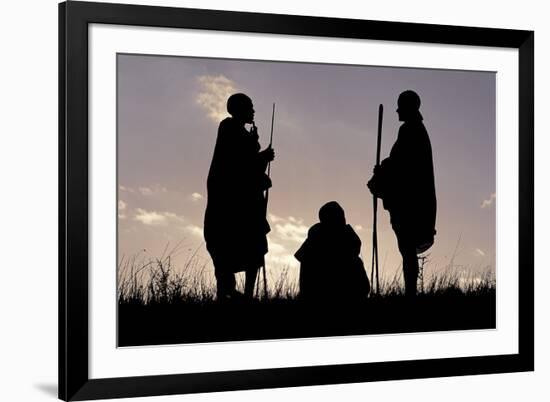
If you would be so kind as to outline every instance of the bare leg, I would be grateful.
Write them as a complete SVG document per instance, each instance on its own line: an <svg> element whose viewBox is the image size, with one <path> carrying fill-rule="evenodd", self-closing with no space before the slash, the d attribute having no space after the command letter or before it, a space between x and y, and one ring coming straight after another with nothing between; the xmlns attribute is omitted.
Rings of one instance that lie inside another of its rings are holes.
<svg viewBox="0 0 550 402"><path fill-rule="evenodd" d="M398 246L403 259L403 271L405 286L405 295L411 297L416 296L417 290L417 282L419 267L418 259L414 242L410 241L407 236L398 236Z"/></svg>
<svg viewBox="0 0 550 402"><path fill-rule="evenodd" d="M217 296L218 302L232 296L236 290L236 284L235 277L234 273L225 266L221 266L219 264L215 266L215 274L217 285Z"/></svg>
<svg viewBox="0 0 550 402"><path fill-rule="evenodd" d="M406 296L416 296L417 290L417 281L419 269L417 254L415 249L413 248L412 252L408 251L403 257L403 264L405 284L405 292Z"/></svg>
<svg viewBox="0 0 550 402"><path fill-rule="evenodd" d="M254 289L257 277L258 272L258 268L256 268L252 269L246 270L245 283L245 297L252 299L254 295Z"/></svg>

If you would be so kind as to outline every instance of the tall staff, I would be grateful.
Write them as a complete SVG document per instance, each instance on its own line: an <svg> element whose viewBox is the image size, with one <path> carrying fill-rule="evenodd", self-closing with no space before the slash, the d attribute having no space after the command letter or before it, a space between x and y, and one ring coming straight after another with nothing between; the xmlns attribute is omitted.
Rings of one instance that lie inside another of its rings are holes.
<svg viewBox="0 0 550 402"><path fill-rule="evenodd" d="M274 119L275 111L275 103L273 103L272 114L271 128L270 137L269 148L272 148L273 140ZM267 212L267 208L269 196L269 187L266 191L265 197L266 203L266 214ZM270 176L270 172L271 162L269 162L268 165L267 170L267 174L269 178Z"/></svg>
<svg viewBox="0 0 550 402"><path fill-rule="evenodd" d="M268 297L267 279L266 274L266 270L265 257L262 266L263 282L264 294L264 298L267 299ZM272 115L271 126L269 148L272 148L273 140L274 119L275 111L275 103L273 103L272 111ZM269 188L267 188L265 192L265 213L267 216L267 210L269 198ZM270 179L271 162L269 161L267 169L267 174Z"/></svg>
<svg viewBox="0 0 550 402"><path fill-rule="evenodd" d="M377 229L377 212L378 198L373 194L373 233L372 240L373 238L372 251L372 260L371 277L374 283L374 277L375 279L376 287L375 294L379 294L379 267L378 252ZM376 162L376 167L380 166L381 139L382 133L383 111L383 105L380 103L378 113L378 126L377 139Z"/></svg>

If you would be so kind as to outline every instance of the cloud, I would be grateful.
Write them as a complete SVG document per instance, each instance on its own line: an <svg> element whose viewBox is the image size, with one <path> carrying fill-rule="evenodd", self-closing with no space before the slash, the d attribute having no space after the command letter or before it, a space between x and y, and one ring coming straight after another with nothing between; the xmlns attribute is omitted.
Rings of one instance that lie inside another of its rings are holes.
<svg viewBox="0 0 550 402"><path fill-rule="evenodd" d="M479 256L483 257L487 254L484 251L478 248L476 248L475 251L476 255Z"/></svg>
<svg viewBox="0 0 550 402"><path fill-rule="evenodd" d="M288 217L288 219L281 221L283 223L277 223L275 226L275 232L281 240L290 241L296 243L302 243L305 239L307 235L308 231L308 227L304 225L302 219L297 219L293 217Z"/></svg>
<svg viewBox="0 0 550 402"><path fill-rule="evenodd" d="M119 200L118 203L118 218L121 219L125 219L126 217L126 216L123 211L126 210L127 206L127 205L123 200Z"/></svg>
<svg viewBox="0 0 550 402"><path fill-rule="evenodd" d="M278 242L272 239L271 236L268 236L268 247L269 251L266 257L266 261L268 265L273 265L281 267L287 266L292 267L296 267L300 264L295 258L292 253L288 251L286 247Z"/></svg>
<svg viewBox="0 0 550 402"><path fill-rule="evenodd" d="M299 262L295 259L293 255L287 254L278 254L268 253L266 256L266 262L268 267L273 266L281 268L282 267L299 267Z"/></svg>
<svg viewBox="0 0 550 402"><path fill-rule="evenodd" d="M269 213L268 216L269 220L273 223L275 223L283 221L283 218L281 218L273 214Z"/></svg>
<svg viewBox="0 0 550 402"><path fill-rule="evenodd" d="M141 194L145 196L149 196L153 194L153 190L147 187L139 187L138 190Z"/></svg>
<svg viewBox="0 0 550 402"><path fill-rule="evenodd" d="M185 222L185 218L184 217L171 212L164 212L163 214L169 221L179 223L183 223Z"/></svg>
<svg viewBox="0 0 550 402"><path fill-rule="evenodd" d="M142 208L136 208L136 212L134 220L138 221L147 226L163 227L165 231L168 228L172 228L183 232L189 235L203 239L203 227L189 223L189 220L183 216L172 212L166 211L161 212L153 211L149 211ZM172 238L172 237L164 231L163 235Z"/></svg>
<svg viewBox="0 0 550 402"><path fill-rule="evenodd" d="M222 75L205 75L197 77L201 89L197 96L196 101L206 111L208 116L217 123L228 116L226 109L226 103L229 96L237 92L235 83L233 81Z"/></svg>
<svg viewBox="0 0 550 402"><path fill-rule="evenodd" d="M137 212L134 219L146 225L157 225L166 224L167 220L166 216L162 214L155 211L147 211L141 208L137 208L136 211Z"/></svg>
<svg viewBox="0 0 550 402"><path fill-rule="evenodd" d="M487 208L493 204L495 202L496 198L496 193L492 193L488 199L482 201L481 208L483 209Z"/></svg>
<svg viewBox="0 0 550 402"><path fill-rule="evenodd" d="M121 185L119 185L119 190L121 191L133 193L136 191L132 188Z"/></svg>
<svg viewBox="0 0 550 402"><path fill-rule="evenodd" d="M185 220L184 217L171 212L164 212L148 211L141 208L136 208L136 214L134 219L148 226L165 225L172 222L178 223L182 224Z"/></svg>
<svg viewBox="0 0 550 402"><path fill-rule="evenodd" d="M187 225L185 228L186 231L195 236L202 238L204 237L203 234L203 228L196 225Z"/></svg>
<svg viewBox="0 0 550 402"><path fill-rule="evenodd" d="M133 193L138 193L144 196L150 196L162 193L166 193L168 190L164 187L157 184L153 186L140 186L136 189L131 187L128 187L123 185L119 185L119 190L124 192Z"/></svg>
<svg viewBox="0 0 550 402"><path fill-rule="evenodd" d="M287 253L287 251L285 247L279 243L270 239L268 239L269 251L270 253L277 254L283 254Z"/></svg>
<svg viewBox="0 0 550 402"><path fill-rule="evenodd" d="M166 193L167 189L166 188L159 185L154 185L156 186L150 187L142 186L138 188L139 193L143 195L144 196L150 196L155 195L161 193Z"/></svg>
<svg viewBox="0 0 550 402"><path fill-rule="evenodd" d="M204 199L204 196L201 194L197 192L195 192L190 195L190 199L194 202L197 202Z"/></svg>
<svg viewBox="0 0 550 402"><path fill-rule="evenodd" d="M299 263L294 256L294 254L306 238L309 228L304 223L303 219L292 216L282 217L272 213L268 213L268 219L272 227L272 229L268 236L268 253L266 256L266 261L268 265L277 268L289 267L294 269L299 267Z"/></svg>

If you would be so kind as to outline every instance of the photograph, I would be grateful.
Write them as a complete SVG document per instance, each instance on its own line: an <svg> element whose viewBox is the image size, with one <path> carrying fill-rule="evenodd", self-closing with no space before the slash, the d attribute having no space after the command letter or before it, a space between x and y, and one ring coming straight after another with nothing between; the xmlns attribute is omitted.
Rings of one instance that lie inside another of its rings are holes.
<svg viewBox="0 0 550 402"><path fill-rule="evenodd" d="M117 305L117 347L242 341L496 329L497 257L496 204L497 200L496 103L496 72L467 70L180 56L161 54L116 53L116 199L111 206L117 217L116 295L104 294Z"/></svg>
<svg viewBox="0 0 550 402"><path fill-rule="evenodd" d="M254 8L244 11L70 1L59 5L59 97L58 178L59 182L58 359L59 398L69 401L392 381L534 371L535 362L534 201L534 30L502 21L499 27L458 19L435 21L417 15L401 21L390 15L378 19L368 13L353 15L312 15L304 9L291 14Z"/></svg>

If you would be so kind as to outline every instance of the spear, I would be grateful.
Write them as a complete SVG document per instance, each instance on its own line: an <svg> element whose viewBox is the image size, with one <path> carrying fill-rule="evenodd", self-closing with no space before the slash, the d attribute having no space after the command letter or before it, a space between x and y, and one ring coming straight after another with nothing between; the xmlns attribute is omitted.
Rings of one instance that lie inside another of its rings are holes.
<svg viewBox="0 0 550 402"><path fill-rule="evenodd" d="M372 247L372 260L371 277L374 283L374 278L376 278L376 289L375 294L379 294L379 269L378 252L377 229L377 214L378 198L373 193L373 234L372 238L373 242ZM378 127L377 138L376 161L376 167L380 166L381 139L382 135L383 109L383 105L380 103L378 113Z"/></svg>
<svg viewBox="0 0 550 402"><path fill-rule="evenodd" d="M264 259L262 269L263 277L264 297L267 301L268 294L267 283L265 257ZM273 140L274 119L275 113L275 103L273 103L272 112L271 128L270 137L269 147L267 148L272 148ZM267 188L265 194L265 211L267 215L267 209L269 197L269 188ZM271 162L269 162L267 169L267 174L270 179Z"/></svg>
<svg viewBox="0 0 550 402"><path fill-rule="evenodd" d="M273 140L274 117L275 113L275 103L273 103L272 114L271 127L270 138L269 147L267 148L272 148ZM269 196L269 187L266 191L265 197L266 205L266 213L267 211L267 207ZM269 162L268 165L267 170L267 174L269 178L270 176L270 172L271 162Z"/></svg>

